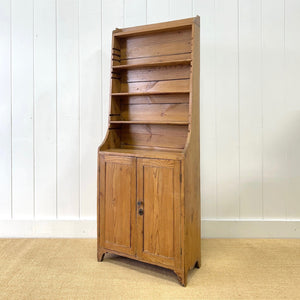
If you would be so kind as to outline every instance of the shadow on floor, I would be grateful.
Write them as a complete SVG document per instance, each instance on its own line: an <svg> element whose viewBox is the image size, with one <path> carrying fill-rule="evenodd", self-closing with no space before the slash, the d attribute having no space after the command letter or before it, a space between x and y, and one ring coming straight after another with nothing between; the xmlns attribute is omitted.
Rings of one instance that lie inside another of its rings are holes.
<svg viewBox="0 0 300 300"><path fill-rule="evenodd" d="M156 278L160 278L174 283L179 284L176 274L171 270L158 266L142 262L113 254L106 253L104 259L102 263L110 263L115 264L119 266L123 266L132 270L146 274ZM189 271L188 276L188 280L190 280L192 276L193 277L195 273L195 269Z"/></svg>

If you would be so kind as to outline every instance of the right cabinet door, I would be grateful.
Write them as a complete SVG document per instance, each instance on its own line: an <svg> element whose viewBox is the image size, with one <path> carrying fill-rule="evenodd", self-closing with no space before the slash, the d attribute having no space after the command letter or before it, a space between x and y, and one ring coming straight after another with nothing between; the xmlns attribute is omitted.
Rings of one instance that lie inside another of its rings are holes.
<svg viewBox="0 0 300 300"><path fill-rule="evenodd" d="M137 256L147 261L170 267L176 267L180 261L180 165L180 161L155 159L137 159L137 246Z"/></svg>

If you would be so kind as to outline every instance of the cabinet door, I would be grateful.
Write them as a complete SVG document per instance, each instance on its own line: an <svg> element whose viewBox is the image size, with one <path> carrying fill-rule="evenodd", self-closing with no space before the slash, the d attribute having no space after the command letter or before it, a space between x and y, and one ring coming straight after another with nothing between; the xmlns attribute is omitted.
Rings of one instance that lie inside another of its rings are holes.
<svg viewBox="0 0 300 300"><path fill-rule="evenodd" d="M137 159L137 199L138 203L137 208L137 254L140 258L154 263L158 263L162 265L172 267L176 266L180 256L180 162L172 160L148 159Z"/></svg>
<svg viewBox="0 0 300 300"><path fill-rule="evenodd" d="M127 157L109 156L101 155L100 158L100 247L132 255L135 255L136 217L136 158Z"/></svg>

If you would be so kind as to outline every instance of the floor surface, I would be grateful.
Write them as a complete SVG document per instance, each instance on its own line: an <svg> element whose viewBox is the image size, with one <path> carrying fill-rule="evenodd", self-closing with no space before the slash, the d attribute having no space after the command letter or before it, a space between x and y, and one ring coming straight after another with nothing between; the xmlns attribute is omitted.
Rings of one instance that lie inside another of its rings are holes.
<svg viewBox="0 0 300 300"><path fill-rule="evenodd" d="M206 239L202 241L202 268L193 270L189 274L187 287L180 286L174 273L168 270L117 256L107 255L100 264L96 259L96 239L0 239L0 299L300 299L300 240L216 239Z"/></svg>

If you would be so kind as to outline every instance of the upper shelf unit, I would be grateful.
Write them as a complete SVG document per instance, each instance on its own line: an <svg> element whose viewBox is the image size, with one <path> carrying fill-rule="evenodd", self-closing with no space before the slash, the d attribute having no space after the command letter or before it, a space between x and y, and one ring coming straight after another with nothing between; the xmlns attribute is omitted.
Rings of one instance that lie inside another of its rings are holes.
<svg viewBox="0 0 300 300"><path fill-rule="evenodd" d="M191 120L191 96L192 86L191 82L193 66L193 52L192 23L195 19L180 21L174 28L174 23L165 23L161 29L156 25L150 25L128 29L114 30L112 38L111 89L111 103L109 119L109 132L101 150L117 149L113 151L118 153L118 149L126 149L130 148L147 150L183 151L187 143Z"/></svg>

